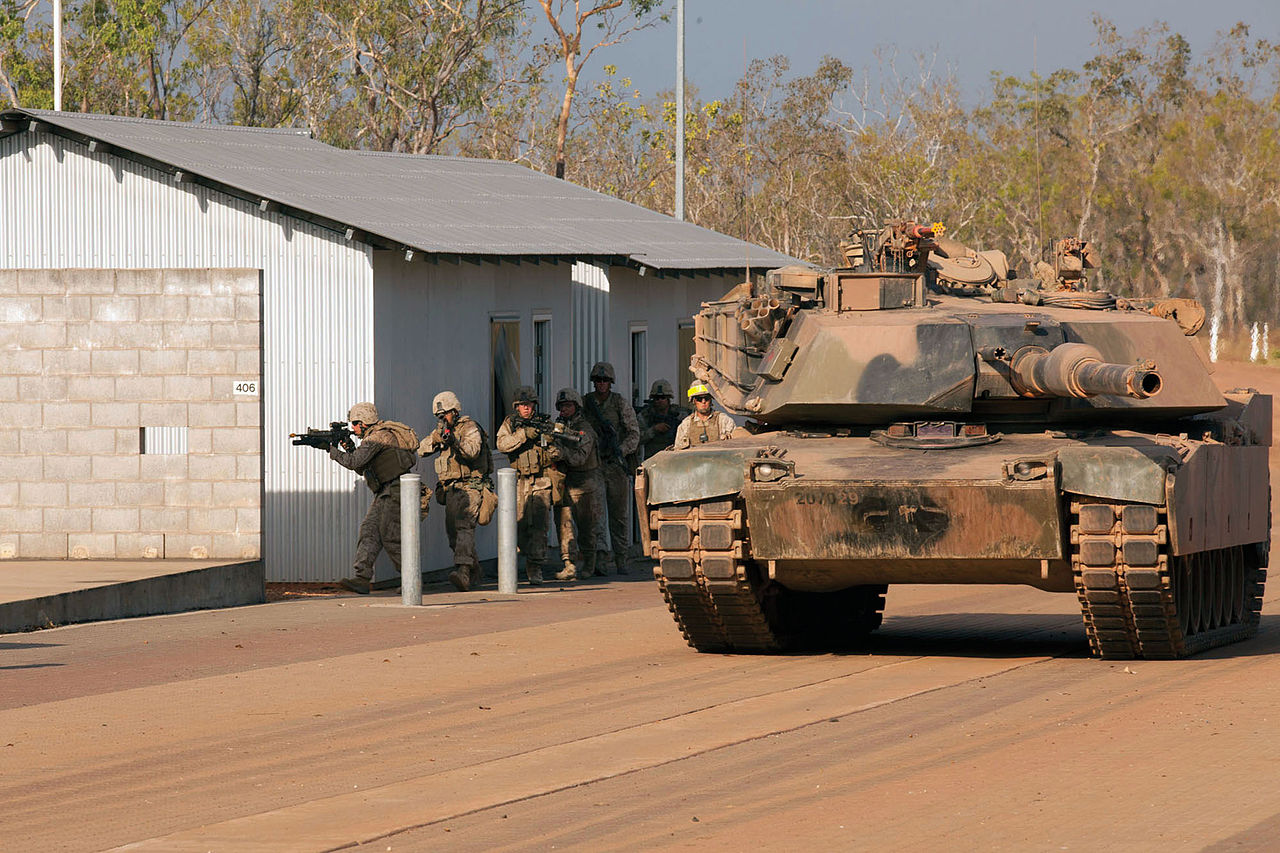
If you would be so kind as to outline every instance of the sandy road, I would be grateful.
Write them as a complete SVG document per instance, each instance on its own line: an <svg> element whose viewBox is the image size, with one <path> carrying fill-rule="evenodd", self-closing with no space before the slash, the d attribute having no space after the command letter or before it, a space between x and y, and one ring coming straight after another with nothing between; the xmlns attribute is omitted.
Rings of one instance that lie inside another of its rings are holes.
<svg viewBox="0 0 1280 853"><path fill-rule="evenodd" d="M891 588L887 623L864 654L750 657L699 656L684 647L650 583L632 581L536 595L514 602L445 593L417 612L397 607L395 598L314 600L66 628L0 639L0 850L325 850L366 842L378 850L685 847L690 848L914 848L946 842L963 849L1087 849L1118 842L1144 849L1198 849L1219 842L1271 843L1280 824L1280 632L1269 615L1257 640L1183 662L1118 664L1089 660L1073 597L999 586Z"/></svg>

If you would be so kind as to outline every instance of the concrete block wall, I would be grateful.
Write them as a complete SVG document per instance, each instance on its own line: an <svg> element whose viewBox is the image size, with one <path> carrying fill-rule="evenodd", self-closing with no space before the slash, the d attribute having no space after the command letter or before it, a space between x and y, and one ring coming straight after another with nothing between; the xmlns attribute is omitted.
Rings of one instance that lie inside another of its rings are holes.
<svg viewBox="0 0 1280 853"><path fill-rule="evenodd" d="M0 403L7 415L0 429L0 559L153 558L258 558L261 554L262 478L260 273L256 270L76 270L0 270ZM181 427L186 429L186 454L144 453L142 430L149 427ZM235 394L236 382L257 382L256 395Z"/></svg>

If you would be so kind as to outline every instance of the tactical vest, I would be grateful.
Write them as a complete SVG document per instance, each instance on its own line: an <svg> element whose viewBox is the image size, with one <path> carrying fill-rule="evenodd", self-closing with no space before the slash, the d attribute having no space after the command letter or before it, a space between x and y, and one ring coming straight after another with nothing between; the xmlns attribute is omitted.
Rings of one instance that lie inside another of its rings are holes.
<svg viewBox="0 0 1280 853"><path fill-rule="evenodd" d="M440 482L447 485L459 480L473 480L478 487L480 481L492 472L491 456L488 438L482 427L468 416L460 416L452 431L457 434L465 424L472 424L479 430L481 438L481 449L478 457L473 461L466 460L450 446L443 447L434 462L435 471Z"/></svg>
<svg viewBox="0 0 1280 853"><path fill-rule="evenodd" d="M548 449L541 446L540 442L535 440L526 440L526 445L514 456L508 455L508 459L520 476L541 476L552 463Z"/></svg>
<svg viewBox="0 0 1280 853"><path fill-rule="evenodd" d="M417 436L411 428L404 424L392 421L380 421L372 427L363 441L384 447L372 459L363 472L371 489L377 492L412 469L416 463Z"/></svg>
<svg viewBox="0 0 1280 853"><path fill-rule="evenodd" d="M703 422L696 416L691 418L688 438L692 446L721 440L721 434L719 426L720 418L713 411L708 421Z"/></svg>

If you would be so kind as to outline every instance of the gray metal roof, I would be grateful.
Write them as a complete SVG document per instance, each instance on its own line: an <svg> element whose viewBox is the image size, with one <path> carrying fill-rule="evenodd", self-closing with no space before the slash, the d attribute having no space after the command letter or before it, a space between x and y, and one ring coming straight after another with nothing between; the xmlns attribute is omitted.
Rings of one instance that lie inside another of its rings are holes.
<svg viewBox="0 0 1280 853"><path fill-rule="evenodd" d="M617 257L660 270L697 270L777 267L796 262L793 258L528 169L510 162L439 156L390 154L338 149L310 138L306 131L193 124L77 113L25 109L0 111L0 119L21 123L26 118L83 141L96 140L122 153L174 170L246 198L274 203L285 211L353 230L377 244L452 255Z"/></svg>

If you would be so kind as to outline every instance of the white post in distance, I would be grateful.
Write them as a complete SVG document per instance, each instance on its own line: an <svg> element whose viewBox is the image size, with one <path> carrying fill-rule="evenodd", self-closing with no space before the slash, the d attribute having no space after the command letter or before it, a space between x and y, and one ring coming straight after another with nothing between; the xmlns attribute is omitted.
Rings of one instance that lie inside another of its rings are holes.
<svg viewBox="0 0 1280 853"><path fill-rule="evenodd" d="M684 60L684 0L677 0L677 45L676 68L676 129L675 154L675 218L682 221L685 217L685 152L685 83Z"/></svg>
<svg viewBox="0 0 1280 853"><path fill-rule="evenodd" d="M498 592L504 594L515 594L517 590L517 533L516 529L517 511L517 473L515 469L507 467L497 471L498 521Z"/></svg>
<svg viewBox="0 0 1280 853"><path fill-rule="evenodd" d="M62 112L62 19L61 0L53 0L53 24L54 32L53 36L54 110Z"/></svg>
<svg viewBox="0 0 1280 853"><path fill-rule="evenodd" d="M422 602L422 583L420 552L420 476L415 474L405 474L400 477L401 523L401 582L402 602L403 606L420 606Z"/></svg>

